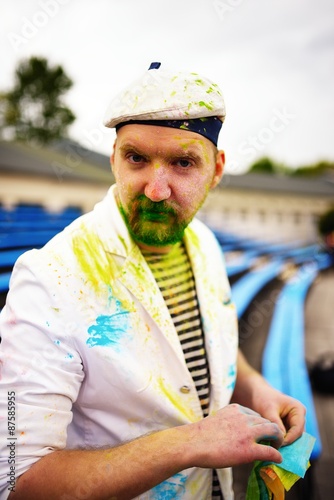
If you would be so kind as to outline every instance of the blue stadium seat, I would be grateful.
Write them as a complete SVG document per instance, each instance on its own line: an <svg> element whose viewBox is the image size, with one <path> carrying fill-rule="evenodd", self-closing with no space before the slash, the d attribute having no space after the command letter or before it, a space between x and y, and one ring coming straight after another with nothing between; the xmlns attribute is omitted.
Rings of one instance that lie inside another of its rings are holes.
<svg viewBox="0 0 334 500"><path fill-rule="evenodd" d="M324 255L320 254L313 262L302 266L293 278L283 288L277 300L269 333L263 354L262 365L262 373L271 385L287 394L300 400L305 406L307 410L306 431L315 437L316 441L311 458L316 459L321 453L322 447L310 382L305 360L304 339L304 303L308 289L320 270L324 269L330 265L330 260Z"/></svg>
<svg viewBox="0 0 334 500"><path fill-rule="evenodd" d="M0 276L0 293L5 293L8 291L11 272L7 272L5 273L1 273Z"/></svg>
<svg viewBox="0 0 334 500"><path fill-rule="evenodd" d="M29 248L33 248L42 246L56 234L60 231L55 229L53 230L29 231L25 231L9 233L0 233L0 249L9 249L22 248L24 247Z"/></svg>
<svg viewBox="0 0 334 500"><path fill-rule="evenodd" d="M9 211L0 205L0 283L1 303L3 306L4 300L4 295L8 290L9 282L11 271L18 257L24 252L29 249L42 247L48 241L76 218L83 213L78 207L67 207L60 212L55 213L49 212L43 207L39 205L19 205Z"/></svg>
<svg viewBox="0 0 334 500"><path fill-rule="evenodd" d="M236 306L239 319L244 313L252 300L262 288L279 274L282 268L282 259L275 259L270 262L262 266L261 268L250 271L246 275L242 277L232 285L232 299Z"/></svg>
<svg viewBox="0 0 334 500"><path fill-rule="evenodd" d="M0 272L2 268L3 269L8 268L12 268L14 265L19 256L26 251L26 248L18 248L20 249L8 250L0 251Z"/></svg>

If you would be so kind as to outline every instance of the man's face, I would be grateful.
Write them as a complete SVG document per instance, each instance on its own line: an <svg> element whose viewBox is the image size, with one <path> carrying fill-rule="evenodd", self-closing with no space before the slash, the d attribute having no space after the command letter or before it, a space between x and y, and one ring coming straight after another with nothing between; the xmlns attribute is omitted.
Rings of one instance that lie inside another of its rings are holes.
<svg viewBox="0 0 334 500"><path fill-rule="evenodd" d="M222 152L217 153L212 143L197 133L165 127L133 124L124 126L118 132L111 161L117 185L117 194L119 206L130 233L136 242L141 246L154 249L167 249L173 244L182 239L184 230L193 218L205 200L210 189L216 186L222 175L224 163L224 156Z"/></svg>

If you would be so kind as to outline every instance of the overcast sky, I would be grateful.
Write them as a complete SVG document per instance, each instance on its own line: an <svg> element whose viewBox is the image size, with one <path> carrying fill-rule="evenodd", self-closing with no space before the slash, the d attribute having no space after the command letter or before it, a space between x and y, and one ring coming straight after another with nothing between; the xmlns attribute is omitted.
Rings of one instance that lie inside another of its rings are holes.
<svg viewBox="0 0 334 500"><path fill-rule="evenodd" d="M165 68L194 71L210 77L220 85L226 101L227 114L218 145L226 151L229 173L238 173L246 169L254 159L265 155L294 167L308 164L324 159L334 161L334 0L84 0L0 0L0 23L1 29L0 52L1 58L0 91L11 87L15 67L20 59L34 55L47 57L51 63L62 64L75 83L65 99L78 118L71 128L71 137L92 149L110 154L114 133L101 125L105 109L116 92L143 73L152 61L161 61Z"/></svg>

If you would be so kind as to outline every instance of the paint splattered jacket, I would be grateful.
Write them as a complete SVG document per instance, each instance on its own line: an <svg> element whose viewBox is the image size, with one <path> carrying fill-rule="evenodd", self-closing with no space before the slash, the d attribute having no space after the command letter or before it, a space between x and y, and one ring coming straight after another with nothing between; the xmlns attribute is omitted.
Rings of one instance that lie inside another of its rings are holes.
<svg viewBox="0 0 334 500"><path fill-rule="evenodd" d="M24 472L43 455L62 448L112 446L151 431L193 422L202 417L201 407L192 378L187 368L175 328L159 289L139 249L131 239L120 215L111 188L106 198L89 213L79 218L53 239L42 249L28 252L19 259L13 272L7 304L1 313L0 330L3 338L0 351L3 378L0 398L7 397L7 391L15 391L17 415L15 433L17 439L16 476ZM194 272L205 333L205 339L211 374L211 412L229 403L235 380L237 334L235 310L228 300L230 292L220 249L212 233L196 219L186 230L185 241ZM188 469L139 497L143 499L178 498L185 500L210 498L211 484L211 471L204 469ZM8 451L4 449L1 453L0 473L1 499L7 498ZM230 470L224 468L219 473L226 500L232 499ZM7 435L7 423L2 419L1 435ZM189 392L179 390L185 386L190 387ZM7 409L7 400L1 403Z"/></svg>

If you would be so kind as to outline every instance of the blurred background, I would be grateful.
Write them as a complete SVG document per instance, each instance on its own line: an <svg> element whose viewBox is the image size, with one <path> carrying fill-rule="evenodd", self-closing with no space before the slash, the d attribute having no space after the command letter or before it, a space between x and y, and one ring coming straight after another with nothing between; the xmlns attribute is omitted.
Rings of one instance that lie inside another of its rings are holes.
<svg viewBox="0 0 334 500"><path fill-rule="evenodd" d="M334 5L332 0L283 0L274 3L263 0L17 0L0 0L0 27L0 308L4 305L12 267L18 256L27 249L41 246L78 215L89 210L102 198L113 181L109 161L115 134L101 125L104 113L113 96L146 71L152 61L160 61L163 68L204 74L218 83L225 97L227 116L220 135L219 147L225 150L227 162L223 181L209 196L199 215L216 233L224 252L240 323L240 345L254 366L261 370L272 384L302 400L308 409L308 431L316 435L317 444L308 476L288 493L288 498L326 500L334 495L334 462L334 270L334 126ZM245 499L249 467L235 469L236 500Z"/></svg>

